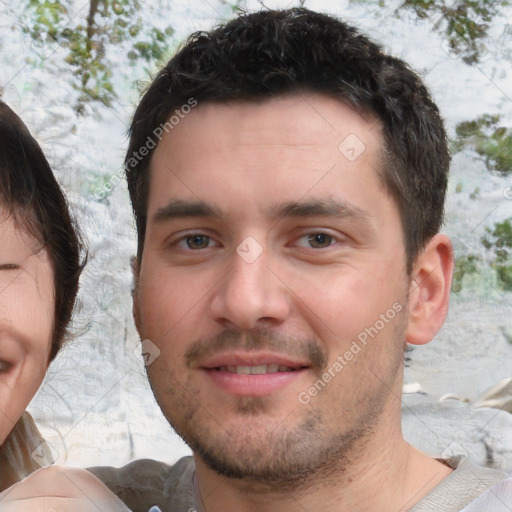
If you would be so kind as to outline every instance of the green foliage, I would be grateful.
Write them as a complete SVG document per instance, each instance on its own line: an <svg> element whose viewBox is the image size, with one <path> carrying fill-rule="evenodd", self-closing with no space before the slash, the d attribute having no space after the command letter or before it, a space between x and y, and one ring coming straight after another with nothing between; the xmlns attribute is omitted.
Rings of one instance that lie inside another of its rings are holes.
<svg viewBox="0 0 512 512"><path fill-rule="evenodd" d="M67 14L67 8L58 1L51 1L29 0L28 4L29 8L33 9L35 17L35 23L32 27L36 33L46 32L54 39L58 36L58 31L57 27L60 23L63 16Z"/></svg>
<svg viewBox="0 0 512 512"><path fill-rule="evenodd" d="M401 6L413 10L420 19L428 17L435 20L435 30L442 33L446 39L446 45L449 51L462 58L466 63L471 64L478 62L481 54L485 48L485 41L493 18L512 3L508 0L461 0L454 2L447 0L405 0Z"/></svg>
<svg viewBox="0 0 512 512"><path fill-rule="evenodd" d="M487 250L492 253L492 260L491 265L496 271L498 281L505 291L512 291L512 217L500 223L495 223L494 228L486 228L486 234L482 239L482 243Z"/></svg>
<svg viewBox="0 0 512 512"><path fill-rule="evenodd" d="M490 266L491 272L495 272L497 286L506 291L512 291L512 217L500 222L495 223L493 227L485 227L485 234L481 239L481 243L487 251L486 264ZM470 253L460 255L456 259L452 287L453 292L460 292L463 287L465 278L486 270L482 265L484 262L483 257Z"/></svg>
<svg viewBox="0 0 512 512"><path fill-rule="evenodd" d="M26 10L26 31L42 45L54 45L49 52L38 52L43 59L60 47L65 49L67 53L64 58L73 73L73 85L80 93L78 111L83 108L84 103L91 100L100 101L109 106L116 96L113 84L112 71L106 57L107 48L112 45L122 45L133 64L141 60L148 62L157 62L163 59L169 48L174 30L170 26L163 30L153 27L145 27L140 16L141 3L137 0L90 0L88 14L85 18L71 14L66 1L36 0L29 0Z"/></svg>
<svg viewBox="0 0 512 512"><path fill-rule="evenodd" d="M512 129L498 125L500 117L486 114L475 120L463 122L457 125L456 130L457 139L452 144L452 148L455 153L465 148L470 147L483 157L486 165L489 170L498 172L502 174L507 174L512 171Z"/></svg>
<svg viewBox="0 0 512 512"><path fill-rule="evenodd" d="M477 263L481 261L481 258L473 254L467 254L456 258L453 278L452 285L452 292L460 292L462 288L463 280L464 276L477 273L478 271Z"/></svg>
<svg viewBox="0 0 512 512"><path fill-rule="evenodd" d="M168 42L174 33L174 30L169 26L164 32L156 28L151 29L146 40L136 42L133 46L128 55L131 60L143 59L148 62L152 61L157 62L161 61L169 50L169 44Z"/></svg>
<svg viewBox="0 0 512 512"><path fill-rule="evenodd" d="M226 2L226 3L231 9L232 14L234 15L245 12L245 11L240 5L240 4L242 0L237 0L233 2Z"/></svg>

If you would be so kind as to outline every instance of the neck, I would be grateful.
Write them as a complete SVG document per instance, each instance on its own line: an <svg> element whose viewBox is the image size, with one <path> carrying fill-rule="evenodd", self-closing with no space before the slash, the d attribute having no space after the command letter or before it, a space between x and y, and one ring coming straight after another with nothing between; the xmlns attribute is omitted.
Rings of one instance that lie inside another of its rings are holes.
<svg viewBox="0 0 512 512"><path fill-rule="evenodd" d="M356 448L340 465L332 465L327 477L327 472L312 476L293 489L279 489L249 481L225 478L208 467L196 455L196 502L199 512L221 512L228 510L237 510L241 512L268 512L278 510L282 512L296 511L298 505L309 512L331 512L343 510L354 512L368 512L376 510L383 512L401 512L409 509L435 487L451 472L450 468L420 452L404 441L399 424L393 430L380 428L373 433L370 439L361 440L358 452Z"/></svg>

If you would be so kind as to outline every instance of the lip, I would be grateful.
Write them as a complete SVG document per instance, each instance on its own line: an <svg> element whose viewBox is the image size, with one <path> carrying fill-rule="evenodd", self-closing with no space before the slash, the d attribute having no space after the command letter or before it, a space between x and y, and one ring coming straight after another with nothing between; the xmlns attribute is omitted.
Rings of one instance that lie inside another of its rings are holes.
<svg viewBox="0 0 512 512"><path fill-rule="evenodd" d="M195 365L208 379L212 383L223 392L236 396L264 396L277 392L303 376L304 373L310 369L310 365L303 361L299 361L283 355L272 353L253 353L247 352L241 353L233 352L216 355ZM291 367L294 371L279 371L272 373L250 375L233 373L219 368L230 366L261 366L264 365L275 365Z"/></svg>
<svg viewBox="0 0 512 512"><path fill-rule="evenodd" d="M231 352L216 355L203 361L200 361L193 366L205 369L213 369L224 366L254 366L275 364L290 367L296 369L306 368L311 366L308 362L297 360L283 355L270 352Z"/></svg>

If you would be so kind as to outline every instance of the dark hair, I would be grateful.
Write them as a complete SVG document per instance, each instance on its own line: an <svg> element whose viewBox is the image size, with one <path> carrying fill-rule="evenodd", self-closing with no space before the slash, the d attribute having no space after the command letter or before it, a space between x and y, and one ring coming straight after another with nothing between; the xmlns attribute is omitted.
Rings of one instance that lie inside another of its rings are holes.
<svg viewBox="0 0 512 512"><path fill-rule="evenodd" d="M256 101L281 95L308 92L327 94L355 108L360 114L375 117L381 122L384 141L382 168L377 171L385 187L398 204L402 220L408 273L412 268L413 262L430 238L438 232L442 223L450 157L443 122L422 80L401 60L385 54L380 47L352 27L332 17L300 8L279 11L269 10L243 15L209 32L198 32L191 35L184 46L158 74L144 95L134 115L130 130L130 142L125 161L127 180L138 231L138 259L142 254L145 235L149 181L149 167L152 150L144 157L139 157L138 152L177 109L192 99L198 102Z"/></svg>
<svg viewBox="0 0 512 512"><path fill-rule="evenodd" d="M53 359L63 344L77 295L79 278L84 265L82 258L83 245L78 230L71 218L67 202L39 145L22 121L4 102L0 101L0 205L14 218L16 223L37 239L48 252L52 264L55 287L55 313L49 362Z"/></svg>

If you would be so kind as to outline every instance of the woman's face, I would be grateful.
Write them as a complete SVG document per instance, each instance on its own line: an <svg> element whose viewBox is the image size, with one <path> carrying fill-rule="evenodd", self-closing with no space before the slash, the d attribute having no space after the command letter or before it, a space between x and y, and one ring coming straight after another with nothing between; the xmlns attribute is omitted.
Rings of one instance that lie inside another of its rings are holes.
<svg viewBox="0 0 512 512"><path fill-rule="evenodd" d="M0 444L2 444L34 395L42 382L48 365L48 358L50 350L55 306L53 272L48 252L40 249L41 243L16 224L13 217L0 208Z"/></svg>

